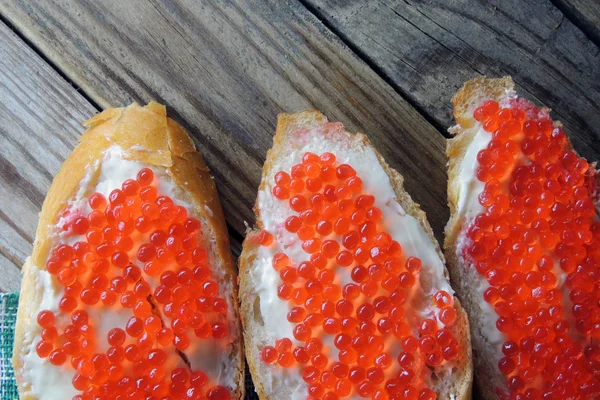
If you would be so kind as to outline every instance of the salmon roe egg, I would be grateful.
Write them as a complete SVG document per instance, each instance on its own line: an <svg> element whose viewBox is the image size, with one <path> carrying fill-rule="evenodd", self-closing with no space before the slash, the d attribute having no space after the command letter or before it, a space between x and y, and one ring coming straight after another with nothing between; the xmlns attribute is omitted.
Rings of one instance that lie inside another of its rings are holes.
<svg viewBox="0 0 600 400"><path fill-rule="evenodd" d="M148 168L143 168L143 169L139 171L137 176L137 180L141 186L146 187L144 186L149 186L152 182L154 178L154 175L152 170Z"/></svg>
<svg viewBox="0 0 600 400"><path fill-rule="evenodd" d="M263 361L269 364L272 364L276 362L278 358L278 353L276 349L272 346L266 346L262 349L261 353L261 357Z"/></svg>
<svg viewBox="0 0 600 400"><path fill-rule="evenodd" d="M48 328L53 326L55 322L55 317L54 313L48 310L44 310L39 313L37 319L39 325L43 328Z"/></svg>
<svg viewBox="0 0 600 400"><path fill-rule="evenodd" d="M261 230L255 237L257 242L263 246L267 246L271 245L272 242L273 244L273 236L268 232L264 230Z"/></svg>

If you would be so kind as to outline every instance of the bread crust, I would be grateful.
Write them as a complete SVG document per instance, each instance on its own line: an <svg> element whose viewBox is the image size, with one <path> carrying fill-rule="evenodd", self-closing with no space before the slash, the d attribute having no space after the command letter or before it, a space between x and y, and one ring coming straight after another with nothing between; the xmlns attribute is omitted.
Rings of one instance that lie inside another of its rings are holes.
<svg viewBox="0 0 600 400"><path fill-rule="evenodd" d="M253 322L255 300L257 296L253 289L250 276L259 246L253 238L263 227L257 200L254 209L256 216L256 227L248 230L243 245L243 250L239 260L241 316L243 324L246 356L257 393L261 400L273 400L280 399L267 392L260 372L261 368L260 352L253 337ZM292 114L280 114L273 146L268 152L264 166L259 191L264 190L267 183L266 180L278 159L285 157L290 134L298 129L306 128L327 122L327 118L318 111L306 111ZM457 298L454 303L458 318L456 324L450 329L458 340L462 355L456 365L451 386L451 393L455 394L455 399L465 400L471 398L473 370L471 352L470 339L467 316ZM390 179L393 188L398 202L407 213L417 219L435 246L440 257L443 262L444 257L434 236L425 214L404 189L402 176L388 165L380 154L375 151L379 162ZM346 133L363 146L373 148L366 136L360 133L354 135ZM448 277L448 271L444 270L446 277Z"/></svg>
<svg viewBox="0 0 600 400"><path fill-rule="evenodd" d="M44 269L50 248L50 230L57 222L59 214L69 200L73 198L90 165L102 158L105 151L115 144L123 149L125 158L153 166L165 167L177 189L184 193L192 206L194 216L201 220L204 232L215 240L215 257L225 271L224 278L231 285L230 303L232 307L231 313L236 322L237 331L241 332L237 299L237 287L235 263L229 247L229 237L215 185L200 153L196 151L193 141L178 123L167 117L165 106L152 102L144 107L134 103L127 107L108 109L82 124L88 128L79 139L79 143L64 163L54 179L46 197L41 211L32 254L25 262L15 332L13 363L21 400L36 400L35 396L25 393L26 383L22 373L23 361L22 357L25 333L38 325L34 311L38 309L43 294L36 290L33 277L30 273L32 268ZM230 361L237 364L235 399L242 399L245 393L244 378L244 359L242 338L238 335L233 344L236 359Z"/></svg>
<svg viewBox="0 0 600 400"><path fill-rule="evenodd" d="M445 230L445 240L444 244L446 259L452 282L463 305L469 317L476 375L475 384L482 399L487 400L495 400L494 387L506 385L496 364L490 363L493 349L481 331L480 304L482 300L476 289L473 280L478 273L459 263L457 252L457 242L465 221L461 218L458 212L458 206L460 194L460 174L461 166L467 150L476 133L472 128L476 122L473 116L473 110L484 101L489 100L502 101L514 88L514 83L510 77L494 79L479 77L466 83L453 97L454 115L457 125L448 130L456 136L447 141L446 154L448 158L448 200L450 211L450 218Z"/></svg>

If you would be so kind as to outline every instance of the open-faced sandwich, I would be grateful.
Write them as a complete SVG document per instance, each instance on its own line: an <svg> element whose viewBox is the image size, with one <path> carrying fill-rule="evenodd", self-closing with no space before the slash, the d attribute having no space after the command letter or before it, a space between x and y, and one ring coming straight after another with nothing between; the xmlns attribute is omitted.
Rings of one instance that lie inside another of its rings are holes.
<svg viewBox="0 0 600 400"><path fill-rule="evenodd" d="M243 352L237 305L237 286L234 262L230 253L227 232L214 184L201 157L187 133L175 122L167 117L165 107L152 102L143 108L137 105L105 111L85 123L88 128L54 180L41 211L33 252L25 265L16 329L13 362L21 400L154 399L241 399L244 393Z"/></svg>
<svg viewBox="0 0 600 400"><path fill-rule="evenodd" d="M255 207L257 226L247 234L239 262L241 282L240 296L247 357L257 392L261 399L416 399L470 399L472 377L471 352L467 318L449 283L443 257L424 214L404 190L402 177L387 165L363 134L348 134L340 123L331 123L318 111L280 115L273 147L268 153Z"/></svg>
<svg viewBox="0 0 600 400"><path fill-rule="evenodd" d="M484 399L595 399L600 397L600 226L596 208L598 197L598 175L594 164L590 164L573 150L559 122L552 121L549 111L517 96L511 78L494 79L478 78L465 84L453 99L456 126L449 130L457 136L448 142L449 170L448 196L452 214L446 230L446 256L457 294L469 315L477 384Z"/></svg>

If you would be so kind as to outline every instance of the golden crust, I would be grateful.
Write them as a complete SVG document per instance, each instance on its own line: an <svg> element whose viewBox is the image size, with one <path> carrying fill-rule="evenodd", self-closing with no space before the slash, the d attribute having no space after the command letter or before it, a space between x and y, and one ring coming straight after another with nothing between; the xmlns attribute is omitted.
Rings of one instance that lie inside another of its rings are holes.
<svg viewBox="0 0 600 400"><path fill-rule="evenodd" d="M35 396L28 394L23 394L22 389L24 384L22 375L23 359L19 356L23 350L23 339L28 326L35 323L30 316L32 316L40 301L39 296L35 288L35 282L31 279L23 278L19 300L19 305L17 313L17 320L15 328L13 351L13 357L12 361L14 369L15 379L18 387L20 400L36 400ZM23 276L29 276L29 272L32 267L31 258L28 258L22 268Z"/></svg>
<svg viewBox="0 0 600 400"><path fill-rule="evenodd" d="M498 100L506 96L507 90L512 91L514 87L514 83L511 77L507 77L492 79L484 77L478 77L465 83L461 89L454 96L451 101L454 107L454 116L458 125L466 129L472 127L475 122L472 116L472 111L475 106L480 104L486 100L494 99Z"/></svg>
<svg viewBox="0 0 600 400"><path fill-rule="evenodd" d="M471 332L475 364L475 369L477 373L476 385L480 394L484 400L492 400L496 398L493 391L500 378L498 374L496 365L490 365L487 347L487 339L483 337L479 328L480 319L479 300L472 283L466 272L461 270L457 255L457 241L463 222L457 212L457 206L460 194L460 168L466 152L476 133L472 128L476 122L473 117L473 109L486 100L502 101L514 88L514 83L510 77L495 79L480 77L466 83L457 93L452 100L457 125L449 130L455 137L447 141L446 155L448 156L448 201L451 213L450 218L445 230L446 235L444 245L446 258L452 281L459 297L468 313L471 321Z"/></svg>
<svg viewBox="0 0 600 400"><path fill-rule="evenodd" d="M276 400L265 390L263 382L259 373L260 353L252 339L253 332L252 327L254 322L251 318L255 295L250 279L250 272L259 247L253 238L262 228L262 223L257 203L254 208L257 219L256 228L248 231L243 244L243 250L239 260L241 316L243 324L246 356L257 393L262 400ZM279 115L276 133L273 146L268 152L263 170L263 179L258 190L264 190L266 184L265 180L273 166L282 157L286 157L286 144L289 139L289 134L300 128L306 128L326 122L327 118L318 111L306 111L292 114L287 113ZM469 330L467 316L456 298L455 307L458 317L457 323L452 327L452 333L459 339L462 356L458 362L451 387L451 391L458 400L471 399L473 372ZM424 213L403 188L403 177L388 165L380 154L376 152L380 164L389 177L395 192L397 201L406 212L417 219L436 247L439 256L445 260ZM365 135L357 133L356 139L367 147L373 147ZM449 275L446 269L445 276Z"/></svg>
<svg viewBox="0 0 600 400"><path fill-rule="evenodd" d="M57 223L59 213L74 196L90 165L102 158L105 150L114 145L121 146L127 159L139 161L145 164L164 167L173 178L177 187L191 197L195 215L202 220L205 228L215 239L216 256L226 272L225 278L231 285L233 291L232 295L233 313L240 333L235 263L230 251L228 233L215 186L201 155L196 150L192 140L179 124L167 117L165 106L152 102L144 107L134 103L127 107L108 109L82 124L88 128L79 139L79 143L63 164L48 192L41 211L32 255L23 266L23 277L15 334L13 365L19 390L23 392L25 383L21 372L23 364L22 356L25 333L37 324L33 312L39 305L42 296L35 288L35 282L29 272L32 267L44 269L50 245L50 228ZM240 399L244 397L244 361L241 337L234 344L234 352L237 356L237 390L233 398ZM34 396L21 394L21 400L35 400Z"/></svg>

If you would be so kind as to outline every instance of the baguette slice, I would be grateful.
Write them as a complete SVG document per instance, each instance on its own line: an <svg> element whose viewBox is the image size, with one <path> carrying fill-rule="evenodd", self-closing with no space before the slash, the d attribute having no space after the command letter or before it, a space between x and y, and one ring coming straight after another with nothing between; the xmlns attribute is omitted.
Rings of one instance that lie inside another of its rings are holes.
<svg viewBox="0 0 600 400"><path fill-rule="evenodd" d="M55 366L38 356L35 345L40 341L41 328L36 320L41 310L49 309L57 315L56 324L64 326L70 319L56 307L64 289L54 276L46 271L46 263L56 245L65 240L60 231L64 228L65 210L85 210L90 194L95 191L101 192L106 196L126 179L135 178L140 168L150 168L158 179L158 195L168 195L186 208L188 215L201 221L202 231L196 237L207 254L211 278L218 282L219 294L227 303L227 316L225 322L230 333L223 339L210 339L204 344L191 333L189 347L181 352L172 345L162 347L168 354L163 366L169 374L169 368L178 367L206 372L211 383L225 386L231 394L231 398L240 399L244 397L244 363L237 297L236 269L229 248L228 234L214 183L204 162L187 133L172 119L167 118L165 107L155 102L144 107L134 104L124 108L109 109L83 123L88 128L81 137L77 146L65 161L50 188L41 211L33 252L23 267L23 278L15 334L13 363L21 400L69 399L78 393L71 384L74 372L68 360L64 365ZM104 342L107 330L118 327L124 329L132 310L121 308L118 299L115 306L104 308L87 307L91 322L97 329L97 343ZM163 326L169 325L155 298L148 296L155 314L161 318ZM159 284L158 279L144 275L152 290ZM136 258L135 245L129 259L144 267Z"/></svg>
<svg viewBox="0 0 600 400"><path fill-rule="evenodd" d="M274 346L276 341L284 336L294 340L292 332L293 325L285 319L291 305L278 298L277 292L281 279L271 266L272 253L266 255L258 241L260 231L266 229L275 236L272 246L280 251L295 246L279 237L284 219L295 213L274 203L278 201L288 208L287 202L274 199L271 194L275 174L280 170L289 172L292 165L301 162L303 154L308 151L318 154L330 152L336 155L338 164L346 162L357 169L357 175L370 189L387 188L386 205L375 202L377 207L393 207L400 222L392 238L401 242L403 252L410 253L411 245L419 248L426 257L418 280L421 286L428 286L432 295L436 285L442 285L450 291L442 254L426 219L426 215L404 190L402 176L388 165L372 146L365 135L347 133L340 123L329 123L324 115L316 111L279 115L273 148L268 152L263 171L263 177L254 209L257 220L257 227L248 231L239 261L241 310L244 329L246 355L257 393L261 399L305 399L308 395L308 386L302 379L298 364L287 370L276 364L268 365L261 359L261 351L267 345ZM456 298L454 304L458 319L450 329L458 344L459 354L457 359L433 371L417 361L418 366L416 382L427 380L429 386L437 393L438 399L467 399L471 398L472 374L471 350L467 317ZM387 376L398 369L397 354L400 350L399 340L392 338L386 347L392 356L392 363ZM432 301L422 292L406 301L417 308L423 306L423 301ZM326 355L333 346L324 339ZM360 398L354 389L349 398ZM407 240L406 232L410 229L413 236ZM290 263L295 267L299 261L292 258ZM337 355L333 351L330 359L337 360ZM389 210L385 208L384 221ZM337 267L336 274L340 272L342 267ZM351 282L346 275L345 282Z"/></svg>
<svg viewBox="0 0 600 400"><path fill-rule="evenodd" d="M497 315L494 310L483 298L483 292L489 285L486 279L479 274L471 260L467 259L463 250L468 241L466 232L476 216L485 209L478 204L477 196L481 191L482 185L475 176L475 169L478 165L476 157L479 150L487 146L487 142L481 140L482 125L474 117L474 111L486 101L491 100L498 102L502 108L516 105L525 112L528 118L549 118L549 108L538 108L531 103L517 96L514 89L514 83L510 77L496 78L479 77L464 84L452 99L454 114L457 125L448 130L456 136L447 141L448 171L448 201L451 213L445 232L445 253L451 277L461 301L469 317L476 375L475 381L478 391L485 400L510 398L506 380L497 365L503 355L502 350L505 337L496 327ZM553 271L557 276L560 286L566 275L556 264ZM557 121L553 121L554 131L563 126ZM566 316L569 305L563 304ZM529 164L520 160L516 165ZM584 395L576 398L591 398ZM504 185L505 177L499 181ZM590 173L595 165L591 164ZM568 297L566 292L562 298Z"/></svg>

